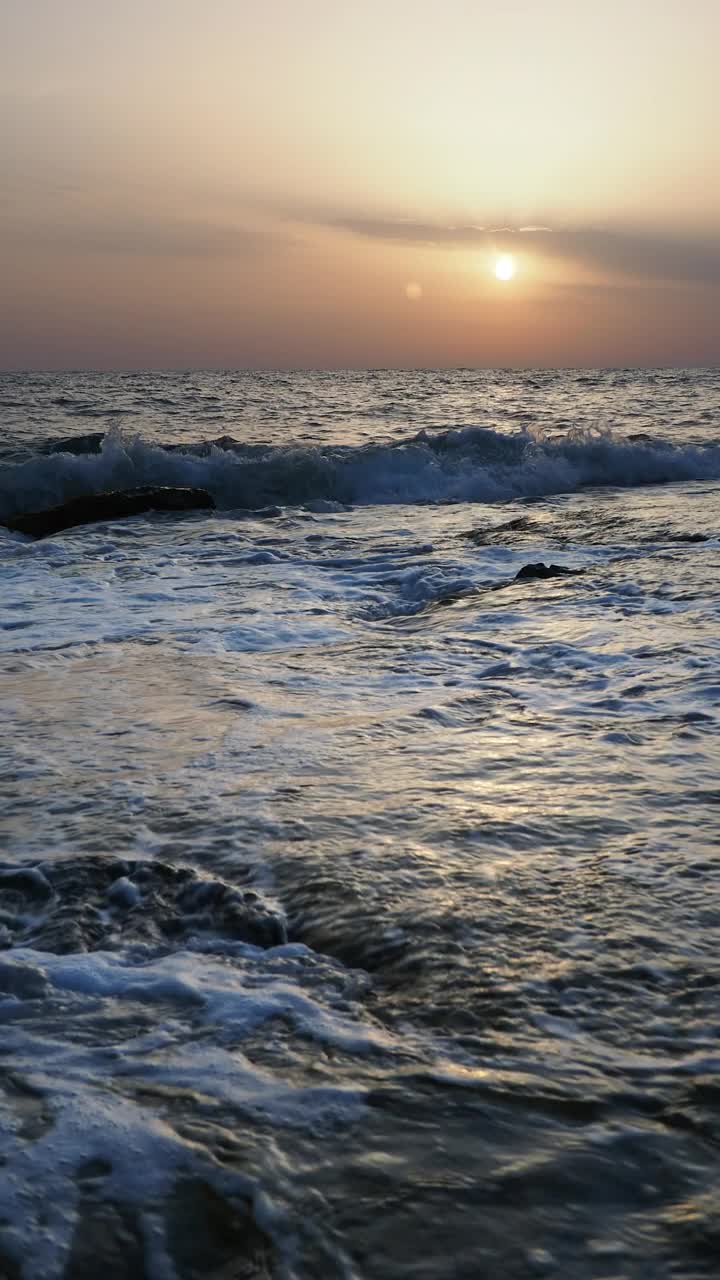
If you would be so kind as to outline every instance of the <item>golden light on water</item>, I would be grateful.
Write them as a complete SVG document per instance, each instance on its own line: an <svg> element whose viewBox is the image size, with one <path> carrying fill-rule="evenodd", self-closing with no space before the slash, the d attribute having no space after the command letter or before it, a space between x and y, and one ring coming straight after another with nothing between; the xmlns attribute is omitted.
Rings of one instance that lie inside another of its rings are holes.
<svg viewBox="0 0 720 1280"><path fill-rule="evenodd" d="M498 257L496 260L494 269L496 278L501 281L506 282L512 279L516 272L515 262L512 256L507 253Z"/></svg>

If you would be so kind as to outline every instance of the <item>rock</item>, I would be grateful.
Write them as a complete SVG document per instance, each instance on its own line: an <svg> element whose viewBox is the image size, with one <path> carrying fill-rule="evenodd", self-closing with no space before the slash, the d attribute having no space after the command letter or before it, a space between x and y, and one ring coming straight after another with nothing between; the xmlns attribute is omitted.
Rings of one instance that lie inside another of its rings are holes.
<svg viewBox="0 0 720 1280"><path fill-rule="evenodd" d="M18 1260L5 1251L0 1240L0 1280L22 1280L22 1272L20 1264Z"/></svg>
<svg viewBox="0 0 720 1280"><path fill-rule="evenodd" d="M15 891L23 896L41 900L45 900L52 896L52 887L40 869L36 867L24 867L19 867L0 870L0 894L4 894L10 891Z"/></svg>
<svg viewBox="0 0 720 1280"><path fill-rule="evenodd" d="M178 511L214 508L215 502L207 490L185 487L142 487L129 490L114 491L77 497L58 506L41 511L22 515L8 522L7 527L13 531L40 538L80 525L131 516L149 511Z"/></svg>
<svg viewBox="0 0 720 1280"><path fill-rule="evenodd" d="M212 439L190 444L186 442L165 443L161 446L166 452L171 453L177 452L203 458L210 456L213 450L228 451L240 451L243 447L242 442L229 435L225 435Z"/></svg>
<svg viewBox="0 0 720 1280"><path fill-rule="evenodd" d="M496 539L497 535L514 532L519 533L527 532L533 527L528 517L518 517L502 524L488 528L479 528L466 531L461 536L479 546L492 542Z"/></svg>
<svg viewBox="0 0 720 1280"><path fill-rule="evenodd" d="M120 909L130 910L139 903L141 894L137 886L127 876L122 876L112 883L108 890L108 898L113 905Z"/></svg>
<svg viewBox="0 0 720 1280"><path fill-rule="evenodd" d="M45 972L37 966L2 960L0 964L0 994L13 996L23 1000L44 998L48 994L49 986Z"/></svg>
<svg viewBox="0 0 720 1280"><path fill-rule="evenodd" d="M271 947L286 941L284 925L278 918L267 910L258 895L251 891L242 891L221 881L196 878L181 892L177 900L187 929L205 929L209 927L227 936L259 946Z"/></svg>
<svg viewBox="0 0 720 1280"><path fill-rule="evenodd" d="M93 1192L112 1172L112 1165L108 1160L102 1157L90 1157L79 1166L76 1172L76 1183L83 1193Z"/></svg>
<svg viewBox="0 0 720 1280"><path fill-rule="evenodd" d="M3 889L3 868L0 868L0 913L5 910L4 922L11 946L28 945L57 954L70 954L137 942L151 944L181 943L190 935L213 934L267 948L286 942L285 919L252 890L201 876L190 868L157 861L131 861L88 855L46 862L41 869L51 892L40 913L32 880ZM3 979L15 984L22 980L19 969L9 964L0 969L0 991Z"/></svg>
<svg viewBox="0 0 720 1280"><path fill-rule="evenodd" d="M75 435L55 440L51 439L43 446L41 452L48 454L63 452L74 454L95 454L100 453L105 436L105 432L95 432Z"/></svg>
<svg viewBox="0 0 720 1280"><path fill-rule="evenodd" d="M143 1280L146 1275L142 1234L135 1212L127 1206L97 1200L92 1197L83 1197L80 1202L77 1220L66 1266L63 1275L63 1280L123 1280Z"/></svg>
<svg viewBox="0 0 720 1280"><path fill-rule="evenodd" d="M34 1085L20 1073L0 1066L0 1092L7 1107L14 1113L18 1136L29 1141L36 1141L45 1135L53 1126L54 1118L45 1093L42 1088ZM0 1280L4 1280L4 1276L0 1258Z"/></svg>
<svg viewBox="0 0 720 1280"><path fill-rule="evenodd" d="M352 506L332 499L317 498L311 500L304 504L301 509L312 514L324 514L343 513L352 511Z"/></svg>
<svg viewBox="0 0 720 1280"><path fill-rule="evenodd" d="M574 569L553 564L547 565L541 561L524 565L516 575L514 581L522 581L536 579L544 579L557 577L576 576L583 573L583 569Z"/></svg>
<svg viewBox="0 0 720 1280"><path fill-rule="evenodd" d="M255 1222L250 1199L233 1197L232 1201L200 1177L180 1178L164 1203L156 1201L145 1207L164 1219L166 1249L178 1280L270 1280L274 1269L275 1251L271 1240ZM109 1198L103 1184L112 1169L103 1159L90 1159L76 1173L80 1195L74 1232L62 1280L144 1280L148 1273L141 1221L136 1207ZM8 1274L20 1278L19 1270Z"/></svg>
<svg viewBox="0 0 720 1280"><path fill-rule="evenodd" d="M180 1280L198 1280L202 1277L215 1277L230 1280L270 1280L273 1252L271 1241L255 1222L250 1202L245 1200L230 1202L207 1182L199 1178L186 1178L177 1183L165 1214L167 1247Z"/></svg>
<svg viewBox="0 0 720 1280"><path fill-rule="evenodd" d="M80 953L101 949L110 933L100 912L96 906L73 899L55 906L40 923L33 922L29 932L25 929L16 931L14 945L27 943L34 948L59 955Z"/></svg>
<svg viewBox="0 0 720 1280"><path fill-rule="evenodd" d="M255 509L251 509L250 514L253 519L273 519L283 515L283 511L282 507L275 505L270 505L262 508Z"/></svg>
<svg viewBox="0 0 720 1280"><path fill-rule="evenodd" d="M210 443L213 448L225 451L232 451L242 447L241 442L229 435L224 435L214 439Z"/></svg>

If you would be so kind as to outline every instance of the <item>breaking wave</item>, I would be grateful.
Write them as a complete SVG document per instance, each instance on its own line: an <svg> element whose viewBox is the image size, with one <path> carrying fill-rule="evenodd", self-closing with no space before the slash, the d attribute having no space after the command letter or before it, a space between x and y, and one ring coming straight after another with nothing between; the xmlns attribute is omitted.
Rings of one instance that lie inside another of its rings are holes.
<svg viewBox="0 0 720 1280"><path fill-rule="evenodd" d="M94 444L93 452L82 451L82 438L0 472L0 520L94 492L147 485L189 485L209 489L220 509L256 509L270 504L301 505L310 502L336 502L355 505L507 501L570 492L589 486L636 486L720 478L720 445L677 446L648 437L637 439L617 437L608 432L573 431L560 437L527 430L508 434L477 427L428 433L424 431L400 441L354 446L332 445L319 447L243 444L228 437L186 446L152 444L113 430Z"/></svg>

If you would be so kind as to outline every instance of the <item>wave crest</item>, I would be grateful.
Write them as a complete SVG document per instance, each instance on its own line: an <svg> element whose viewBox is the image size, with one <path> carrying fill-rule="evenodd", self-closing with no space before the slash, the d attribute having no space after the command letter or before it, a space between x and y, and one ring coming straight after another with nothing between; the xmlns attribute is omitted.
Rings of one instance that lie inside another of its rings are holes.
<svg viewBox="0 0 720 1280"><path fill-rule="evenodd" d="M356 505L403 503L493 502L571 492L587 486L640 486L720 477L720 445L677 446L654 439L631 440L603 432L574 431L561 436L525 431L505 434L486 428L472 427L431 433L424 431L401 441L367 445L293 446L244 445L229 437L185 446L155 444L111 430L96 454L57 452L5 468L0 474L0 520L96 492L149 485L193 486L209 490L219 508L254 509L272 504L296 505L323 500Z"/></svg>

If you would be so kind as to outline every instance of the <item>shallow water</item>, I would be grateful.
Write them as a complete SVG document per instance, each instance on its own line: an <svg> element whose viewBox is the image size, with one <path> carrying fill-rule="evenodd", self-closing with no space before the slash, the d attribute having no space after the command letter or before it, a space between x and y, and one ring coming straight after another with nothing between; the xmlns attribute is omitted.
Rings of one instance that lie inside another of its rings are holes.
<svg viewBox="0 0 720 1280"><path fill-rule="evenodd" d="M720 1073L718 810L720 375L715 371L306 375L56 375L0 378L5 423L0 517L115 484L205 484L219 503L214 513L142 517L71 530L38 543L0 529L3 872L0 876L0 1117L6 1161L0 1176L0 1266L29 1280L78 1277L99 1237L118 1276L262 1275L294 1277L456 1277L691 1278L716 1274ZM582 574L514 581L523 565L543 561ZM49 440L107 430L99 440L48 453Z"/></svg>

